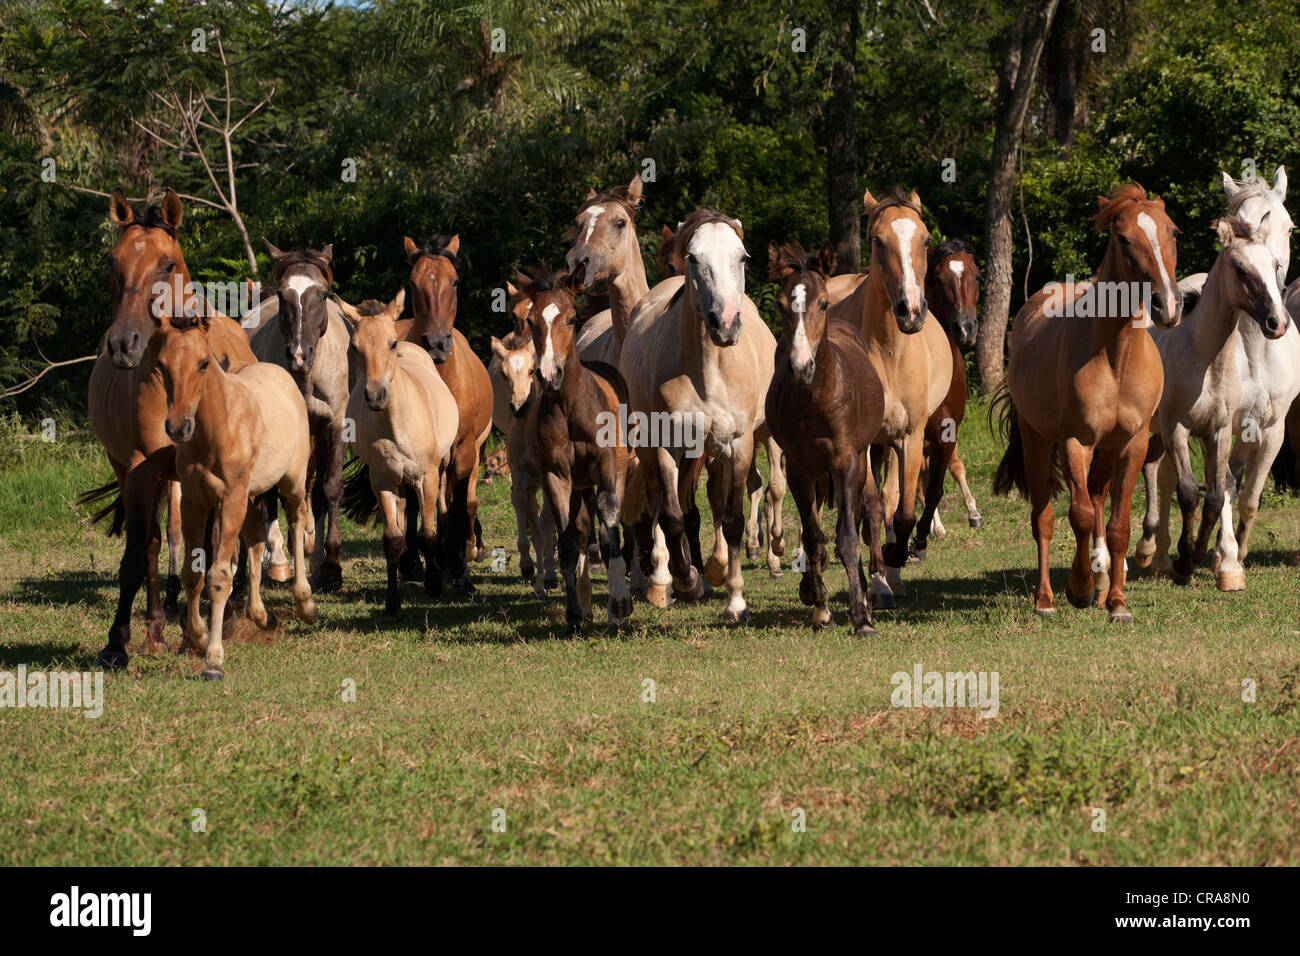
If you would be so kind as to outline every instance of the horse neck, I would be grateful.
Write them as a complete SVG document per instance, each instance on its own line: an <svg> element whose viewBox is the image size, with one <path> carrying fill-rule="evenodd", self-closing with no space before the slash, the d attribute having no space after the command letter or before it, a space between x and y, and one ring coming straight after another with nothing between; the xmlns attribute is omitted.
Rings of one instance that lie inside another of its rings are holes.
<svg viewBox="0 0 1300 956"><path fill-rule="evenodd" d="M1231 279L1229 269L1224 265L1222 253L1214 263L1203 287L1201 295L1190 316L1185 317L1184 321L1190 319L1191 334L1198 356L1208 364L1226 361L1229 355L1225 347L1237 327L1237 311L1227 303L1225 284Z"/></svg>
<svg viewBox="0 0 1300 956"><path fill-rule="evenodd" d="M1127 355L1130 342L1135 335L1146 330L1134 327L1133 320L1140 310L1132 308L1134 300L1129 296L1130 314L1122 317L1093 317L1089 323L1092 346L1096 355L1104 351L1109 354L1112 367L1117 367ZM1122 256L1116 251L1117 243L1112 239L1108 245L1101 265L1093 281L1094 287L1100 283L1129 283L1136 286L1137 281L1125 264Z"/></svg>
<svg viewBox="0 0 1300 956"><path fill-rule="evenodd" d="M615 337L620 347L627 333L632 310L649 289L643 260L639 246L633 237L634 251L628 254L618 270L609 276L611 319Z"/></svg>
<svg viewBox="0 0 1300 956"><path fill-rule="evenodd" d="M861 330L867 339L879 342L892 352L900 346L905 335L893 318L891 302L883 281L880 269L869 267L867 280L863 285L863 293L866 298Z"/></svg>
<svg viewBox="0 0 1300 956"><path fill-rule="evenodd" d="M195 433L191 441L198 441L208 449L219 452L222 443L220 438L230 430L231 416L238 399L236 384L228 371L222 369L216 358L211 356L213 374L206 375L201 389L199 405L195 415Z"/></svg>
<svg viewBox="0 0 1300 956"><path fill-rule="evenodd" d="M690 286L688 277L682 293L683 298L679 316L682 370L688 374L718 368L724 361L724 353L736 347L721 348L715 345L704 330L701 317L696 308Z"/></svg>

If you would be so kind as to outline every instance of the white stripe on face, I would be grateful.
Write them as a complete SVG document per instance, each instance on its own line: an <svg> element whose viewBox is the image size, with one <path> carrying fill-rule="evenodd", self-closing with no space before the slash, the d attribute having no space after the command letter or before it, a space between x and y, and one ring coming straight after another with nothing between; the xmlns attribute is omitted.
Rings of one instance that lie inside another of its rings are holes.
<svg viewBox="0 0 1300 956"><path fill-rule="evenodd" d="M319 284L306 275L293 275L288 281L288 287L296 293L300 300L303 294L311 289L319 286Z"/></svg>
<svg viewBox="0 0 1300 956"><path fill-rule="evenodd" d="M605 212L605 207L600 205L596 205L586 208L589 215L586 234L584 238L584 243L589 243L597 221L600 215Z"/></svg>
<svg viewBox="0 0 1300 956"><path fill-rule="evenodd" d="M1137 216L1137 222L1151 245L1159 270L1160 279L1163 286L1162 294L1164 295L1168 309L1172 307L1175 300L1175 296L1171 281L1166 269L1159 241L1157 226L1154 220L1149 214L1142 212Z"/></svg>
<svg viewBox="0 0 1300 956"><path fill-rule="evenodd" d="M796 321L791 356L793 364L798 367L805 367L813 361L813 354L809 340L807 336L805 324L806 308L806 286L801 282L793 288L791 310L796 317Z"/></svg>
<svg viewBox="0 0 1300 956"><path fill-rule="evenodd" d="M540 365L540 371L545 379L552 379L557 371L551 334L553 321L559 315L559 309L554 303L550 303L543 310L542 317L545 322L546 328L545 348Z"/></svg>
<svg viewBox="0 0 1300 956"><path fill-rule="evenodd" d="M1285 317L1289 315L1282 299L1276 280L1276 271L1272 254L1266 245L1252 242L1246 249L1246 257L1268 292L1275 314Z"/></svg>
<svg viewBox="0 0 1300 956"><path fill-rule="evenodd" d="M710 222L701 226L696 230L686 251L696 264L690 271L696 282L700 304L707 308L714 308L727 318L741 310L744 296L743 244L734 229L726 223Z"/></svg>
<svg viewBox="0 0 1300 956"><path fill-rule="evenodd" d="M508 361L511 368L513 370L517 373L523 370L525 362L523 355L515 353L509 356Z"/></svg>
<svg viewBox="0 0 1300 956"><path fill-rule="evenodd" d="M919 305L920 291L911 256L911 246L917 223L908 218L900 217L891 222L891 226L898 240L902 271L904 297L908 306Z"/></svg>
<svg viewBox="0 0 1300 956"><path fill-rule="evenodd" d="M949 261L949 268L952 273L959 277L963 275L964 271L964 264L961 260L953 259Z"/></svg>

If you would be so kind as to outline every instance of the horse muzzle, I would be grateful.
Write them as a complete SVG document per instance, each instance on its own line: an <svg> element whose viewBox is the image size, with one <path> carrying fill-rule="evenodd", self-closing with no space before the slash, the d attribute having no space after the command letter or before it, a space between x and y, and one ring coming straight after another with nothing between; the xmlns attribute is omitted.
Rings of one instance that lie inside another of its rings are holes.
<svg viewBox="0 0 1300 956"><path fill-rule="evenodd" d="M1150 316L1153 323L1160 328L1167 329L1175 327L1180 323L1182 315L1183 297L1181 291L1175 289L1171 302L1166 296L1160 293L1153 293L1151 297Z"/></svg>
<svg viewBox="0 0 1300 956"><path fill-rule="evenodd" d="M128 370L136 368L140 363L148 341L138 330L109 335L106 344L107 353L115 368L121 370Z"/></svg>
<svg viewBox="0 0 1300 956"><path fill-rule="evenodd" d="M439 334L426 334L424 340L426 349L436 364L441 364L449 360L452 350L452 337L451 332Z"/></svg>
<svg viewBox="0 0 1300 956"><path fill-rule="evenodd" d="M1259 323L1262 332L1267 339L1274 340L1282 338L1288 330L1289 315L1284 312L1280 314L1270 314L1261 319Z"/></svg>
<svg viewBox="0 0 1300 956"><path fill-rule="evenodd" d="M715 346L726 347L736 344L741 337L742 323L741 312L737 309L732 316L725 321L715 312L709 312L705 322L706 332Z"/></svg>
<svg viewBox="0 0 1300 956"><path fill-rule="evenodd" d="M956 338L958 346L961 351L967 351L975 346L978 335L978 323L973 313L971 315L959 317L956 327Z"/></svg>
<svg viewBox="0 0 1300 956"><path fill-rule="evenodd" d="M900 331L906 334L914 334L922 328L928 313L925 299L920 297L915 304L909 304L905 298L901 297L894 302L892 307Z"/></svg>
<svg viewBox="0 0 1300 956"><path fill-rule="evenodd" d="M815 359L811 359L805 362L796 362L793 358L790 362L790 369L792 377L798 384L805 386L811 386L815 377L816 367Z"/></svg>
<svg viewBox="0 0 1300 956"><path fill-rule="evenodd" d="M169 438L178 445L192 439L195 429L195 419L191 416L186 416L178 423L173 421L170 417L165 420L164 427Z"/></svg>
<svg viewBox="0 0 1300 956"><path fill-rule="evenodd" d="M369 382L365 387L365 397L368 408L372 411L380 412L386 409L388 401L389 394L387 386L382 384L378 385L372 385Z"/></svg>

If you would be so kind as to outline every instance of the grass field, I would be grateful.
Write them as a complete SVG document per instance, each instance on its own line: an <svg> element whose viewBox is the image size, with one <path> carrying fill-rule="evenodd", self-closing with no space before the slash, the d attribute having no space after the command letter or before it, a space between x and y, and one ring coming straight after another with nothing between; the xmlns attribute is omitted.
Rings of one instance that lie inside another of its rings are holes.
<svg viewBox="0 0 1300 956"><path fill-rule="evenodd" d="M1062 607L1053 620L1032 614L1033 550L1025 502L992 499L988 481L999 451L974 407L960 444L986 523L970 530L952 485L943 511L950 534L905 574L910 596L876 618L879 636L867 642L850 636L839 565L828 572L836 626L813 634L791 571L778 581L747 561L748 627L723 628L720 601L662 611L638 603L630 633L565 640L561 599L536 600L518 579L506 480L482 486L484 538L512 555L505 575L480 565L473 602L433 603L411 588L400 627L379 625L384 560L377 530L345 529L345 592L323 598L315 627L291 621L288 589L274 585L267 601L286 624L228 645L224 683L201 682L199 662L173 655L135 655L128 673L106 675L102 717L60 710L0 709L0 861L6 864L843 863L866 864L1279 864L1300 862L1300 571L1290 563L1300 537L1300 502L1269 495L1256 530L1244 594L1218 594L1207 566L1183 589L1134 571L1128 592L1134 625L1107 625L1105 613ZM112 618L121 545L79 518L74 495L109 477L101 451L79 440L6 442L0 484L0 670L88 669ZM1001 712L990 720L971 709L892 709L891 674L923 670L999 672ZM1053 585L1061 595L1073 537L1062 519L1055 536ZM597 623L603 621L604 578L596 577ZM1256 701L1243 702L1242 680L1256 681ZM787 501L787 536L793 546L797 520ZM355 680L356 702L343 701L344 681Z"/></svg>

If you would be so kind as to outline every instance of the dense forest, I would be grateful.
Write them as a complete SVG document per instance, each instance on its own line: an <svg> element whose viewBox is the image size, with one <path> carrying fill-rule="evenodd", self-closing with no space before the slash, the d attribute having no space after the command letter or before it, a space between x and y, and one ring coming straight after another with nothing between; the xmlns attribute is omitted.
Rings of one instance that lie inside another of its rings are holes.
<svg viewBox="0 0 1300 956"><path fill-rule="evenodd" d="M1180 272L1207 269L1214 249L1211 221L1224 206L1219 169L1244 178L1300 163L1300 10L1294 0L837 0L819 4L784 0L406 0L348 4L254 0L5 0L0 17L0 386L14 387L52 363L89 354L109 321L106 253L115 238L105 193L121 185L133 199L157 199L168 185L187 197L181 244L198 281L269 277L263 235L279 247L334 244L336 287L345 298L391 297L407 278L402 238L459 233L462 265L458 324L480 350L509 323L491 304L515 266L560 262L565 231L585 194L643 176L646 201L636 223L653 283L660 228L707 204L741 219L753 261L748 291L774 323L764 250L769 240L834 241L845 269L857 255L861 190L917 189L935 239L973 240L986 278L984 322L1002 329L1029 290L1063 274L1091 275L1104 241L1089 226L1097 195L1130 178L1163 196L1181 229ZM83 408L88 363L54 368L34 386L5 399L0 414ZM983 353L1000 357L1000 336L981 336ZM986 358L983 383L1001 369Z"/></svg>

